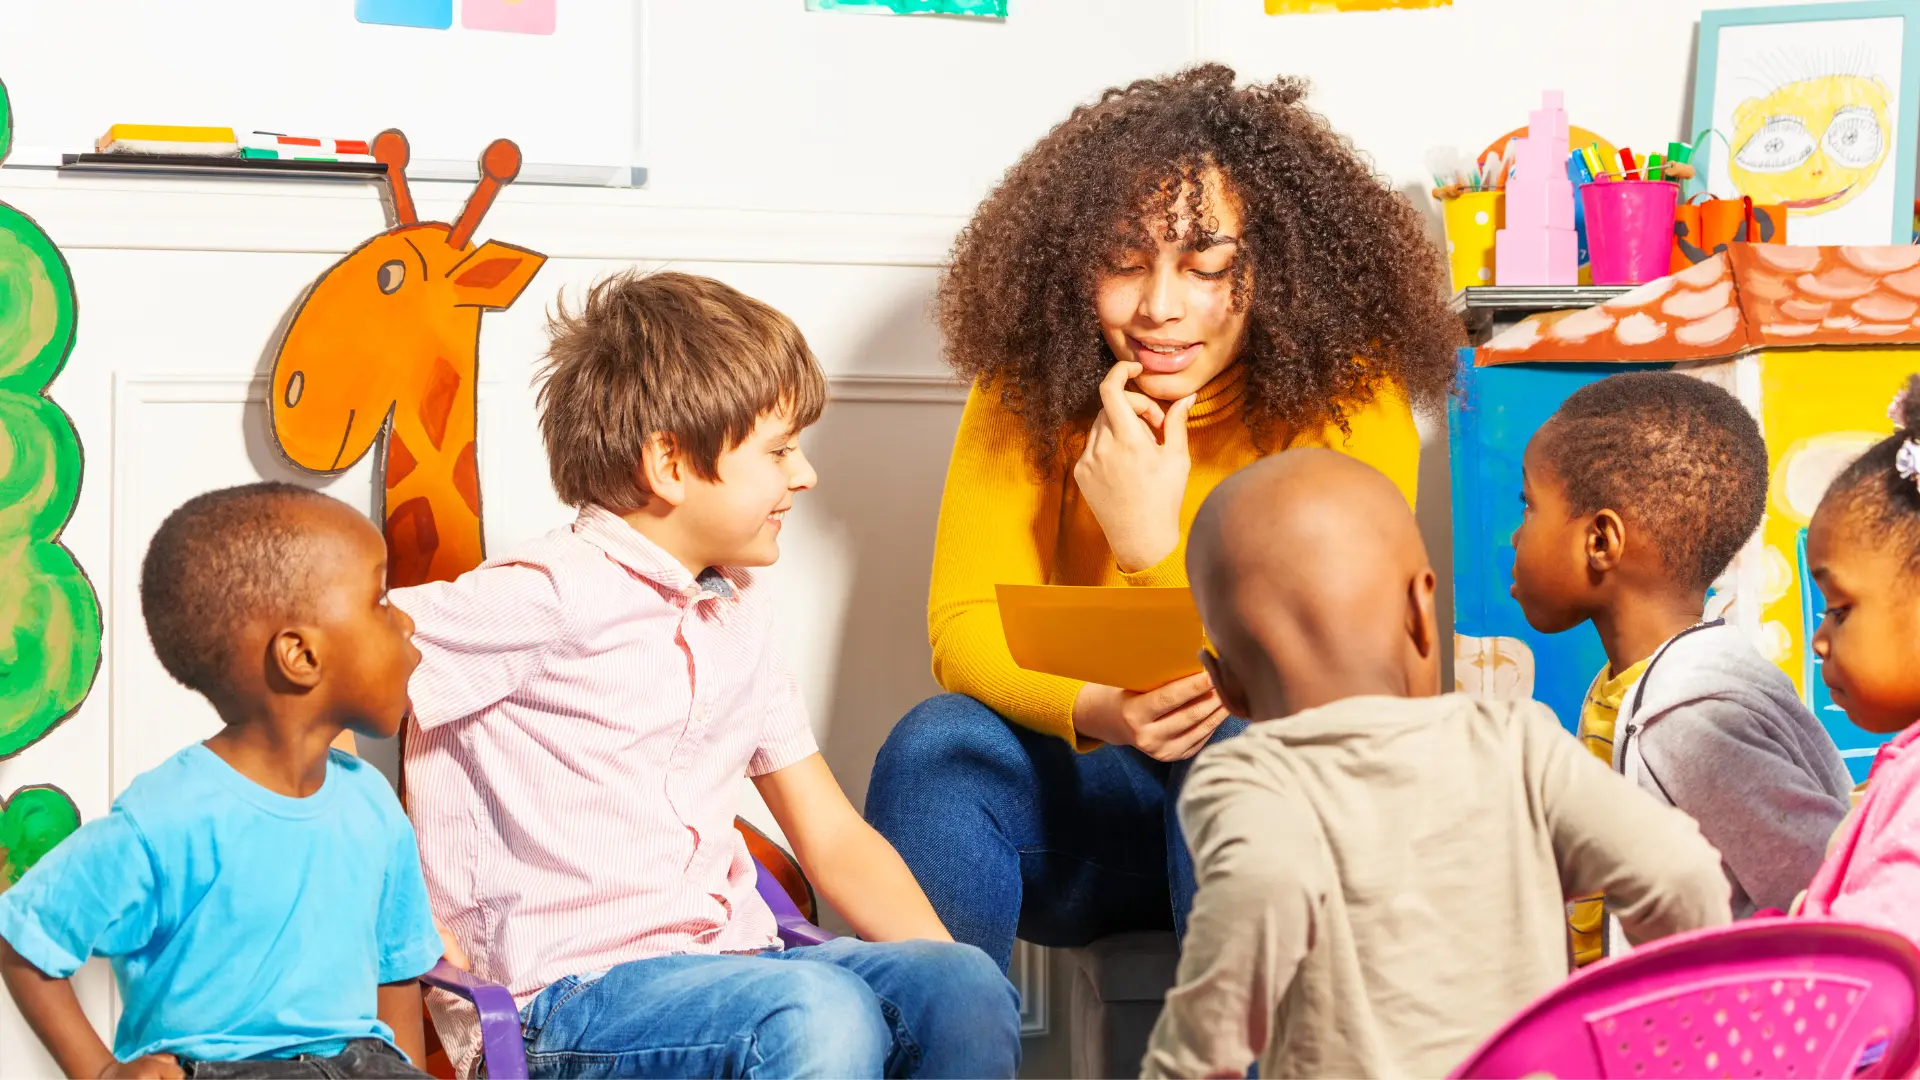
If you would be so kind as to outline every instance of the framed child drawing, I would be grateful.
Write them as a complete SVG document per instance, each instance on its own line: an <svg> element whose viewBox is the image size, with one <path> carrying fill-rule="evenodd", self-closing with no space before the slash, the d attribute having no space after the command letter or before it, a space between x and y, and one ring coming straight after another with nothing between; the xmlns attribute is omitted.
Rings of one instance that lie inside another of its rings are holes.
<svg viewBox="0 0 1920 1080"><path fill-rule="evenodd" d="M1720 197L1751 196L1755 203L1787 206L1791 242L1802 245L1909 243L1912 236L1916 125L1920 123L1920 0L1867 0L1703 12L1701 19L1692 129L1701 133L1694 156L1707 190Z"/></svg>

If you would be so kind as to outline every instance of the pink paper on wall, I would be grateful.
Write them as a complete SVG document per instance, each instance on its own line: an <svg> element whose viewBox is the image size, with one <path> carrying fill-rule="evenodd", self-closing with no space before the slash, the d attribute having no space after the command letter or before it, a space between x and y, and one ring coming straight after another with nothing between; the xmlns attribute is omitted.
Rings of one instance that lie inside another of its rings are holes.
<svg viewBox="0 0 1920 1080"><path fill-rule="evenodd" d="M555 31L557 0L462 0L462 24L463 28L527 34L550 35Z"/></svg>

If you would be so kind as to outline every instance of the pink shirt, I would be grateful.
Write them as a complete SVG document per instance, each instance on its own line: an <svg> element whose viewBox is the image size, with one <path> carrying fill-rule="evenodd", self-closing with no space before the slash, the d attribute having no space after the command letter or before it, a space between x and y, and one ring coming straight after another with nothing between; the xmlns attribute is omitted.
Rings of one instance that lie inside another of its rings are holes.
<svg viewBox="0 0 1920 1080"><path fill-rule="evenodd" d="M774 917L756 892L752 858L733 826L742 777L777 771L818 751L799 691L771 641L770 608L748 572L730 569L694 575L616 515L590 506L572 523L451 581L394 591L393 600L414 619L422 661L409 683L414 719L405 744L406 795L436 916L472 959L474 974L509 988L522 1006L556 979L671 953L751 952L778 946ZM477 1056L478 1033L471 1011L433 1002L450 1057L466 1074Z"/></svg>
<svg viewBox="0 0 1920 1080"><path fill-rule="evenodd" d="M1872 924L1895 930L1920 943L1920 755L1912 746L1920 736L1920 725L1914 725L1883 747L1876 759L1865 796L1838 843L1810 883L1801 913Z"/></svg>

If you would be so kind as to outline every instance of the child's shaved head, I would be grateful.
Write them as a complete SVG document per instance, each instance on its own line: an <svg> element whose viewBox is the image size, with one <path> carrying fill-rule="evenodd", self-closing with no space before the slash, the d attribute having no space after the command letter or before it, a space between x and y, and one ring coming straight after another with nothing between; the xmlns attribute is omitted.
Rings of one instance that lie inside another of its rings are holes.
<svg viewBox="0 0 1920 1080"><path fill-rule="evenodd" d="M1267 457L1230 477L1210 494L1191 527L1187 559L1189 579L1211 644L1218 658L1215 681L1230 709L1256 720L1269 719L1357 694L1429 695L1437 691L1437 635L1432 606L1434 576L1415 521L1398 489L1380 472L1349 457L1327 450L1301 449Z"/></svg>
<svg viewBox="0 0 1920 1080"><path fill-rule="evenodd" d="M228 696L240 632L255 620L276 618L291 621L305 617L313 600L311 513L345 506L323 494L288 483L266 482L218 490L195 497L171 513L157 531L144 558L140 586L142 610L155 651L167 672L184 685L215 700Z"/></svg>

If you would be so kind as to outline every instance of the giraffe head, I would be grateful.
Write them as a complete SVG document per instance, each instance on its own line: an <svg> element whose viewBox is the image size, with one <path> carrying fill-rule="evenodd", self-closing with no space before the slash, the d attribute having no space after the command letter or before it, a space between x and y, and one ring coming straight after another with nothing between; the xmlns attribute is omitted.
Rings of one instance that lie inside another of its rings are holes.
<svg viewBox="0 0 1920 1080"><path fill-rule="evenodd" d="M390 130L375 138L373 156L387 165L397 225L367 241L329 268L316 282L292 320L277 354L271 386L272 429L283 452L296 465L309 471L336 472L355 464L373 444L395 407L414 407L433 389L436 372L451 367L472 384L481 311L506 309L519 295L545 260L540 254L492 240L474 247L471 237L497 193L518 174L521 154L512 142L496 139L481 157L481 178L455 223L419 222L404 174L409 152L403 134Z"/></svg>

